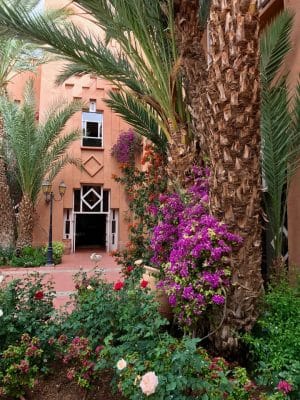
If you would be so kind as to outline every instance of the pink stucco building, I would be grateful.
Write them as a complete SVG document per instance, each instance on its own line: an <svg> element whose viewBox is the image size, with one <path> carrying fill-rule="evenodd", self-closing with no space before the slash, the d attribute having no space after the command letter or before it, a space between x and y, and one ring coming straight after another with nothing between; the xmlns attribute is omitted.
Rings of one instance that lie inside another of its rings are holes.
<svg viewBox="0 0 300 400"><path fill-rule="evenodd" d="M61 86L55 86L55 79L61 66L60 62L53 62L39 67L35 79L35 90L38 100L37 105L38 119L43 120L45 111L50 107L52 103L60 99L70 101L74 99L81 99L84 103L82 111L77 113L67 124L66 130L79 128L82 133L81 138L72 145L70 152L73 156L82 160L83 167L81 170L72 165L66 166L53 182L53 192L59 200L58 185L62 180L68 186L65 195L61 201L55 201L53 209L53 240L59 241L64 240L67 246L73 251L81 247L98 248L104 248L108 251L115 250L124 246L127 239L127 224L124 220L128 207L123 189L111 176L121 174L117 162L111 156L111 149L122 130L128 129L128 125L108 108L103 101L107 96L109 90L114 90L111 84L94 76L80 76L70 79ZM39 198L35 217L34 238L34 244L46 244L48 239L49 215L49 207L41 193ZM21 101L23 88L29 74L19 76L10 83L8 90L14 101Z"/></svg>

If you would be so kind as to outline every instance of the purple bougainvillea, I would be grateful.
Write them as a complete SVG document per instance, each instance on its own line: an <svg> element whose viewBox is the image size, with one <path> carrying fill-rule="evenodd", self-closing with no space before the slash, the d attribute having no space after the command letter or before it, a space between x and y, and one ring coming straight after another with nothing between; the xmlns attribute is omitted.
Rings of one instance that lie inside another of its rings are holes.
<svg viewBox="0 0 300 400"><path fill-rule="evenodd" d="M164 288L169 297L169 303L174 309L175 314L182 325L192 328L199 318L209 305L223 306L225 299L225 290L230 281L230 268L228 257L234 246L242 242L240 237L227 231L227 227L208 213L208 179L209 171L194 166L191 186L184 192L160 196L160 206L159 211L160 221L154 229L151 242L151 246L154 253L152 262L158 266L163 266L165 278L159 283L159 287Z"/></svg>
<svg viewBox="0 0 300 400"><path fill-rule="evenodd" d="M112 156L121 164L130 164L134 163L134 159L136 152L141 151L141 142L140 138L133 130L129 129L128 131L122 132L119 136L116 144L112 147L111 152Z"/></svg>

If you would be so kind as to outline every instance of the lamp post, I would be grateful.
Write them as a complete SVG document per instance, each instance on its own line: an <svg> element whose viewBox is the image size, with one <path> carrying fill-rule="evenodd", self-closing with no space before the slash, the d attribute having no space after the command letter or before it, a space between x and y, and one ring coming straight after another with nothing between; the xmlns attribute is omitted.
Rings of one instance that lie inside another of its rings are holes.
<svg viewBox="0 0 300 400"><path fill-rule="evenodd" d="M54 196L54 194L52 190L52 186L51 181L47 180L43 182L42 187L43 192L45 196L46 203L50 203L50 214L49 233L48 244L47 255L47 259L46 266L54 266L53 257L52 235L52 223L53 205L53 201L61 201L65 193L67 187L63 181L59 184L59 191L60 199L56 200Z"/></svg>

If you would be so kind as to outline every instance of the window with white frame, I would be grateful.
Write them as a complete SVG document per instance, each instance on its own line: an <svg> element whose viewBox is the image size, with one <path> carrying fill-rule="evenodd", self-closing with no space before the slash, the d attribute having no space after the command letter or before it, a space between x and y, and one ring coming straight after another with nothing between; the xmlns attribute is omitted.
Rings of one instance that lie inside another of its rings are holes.
<svg viewBox="0 0 300 400"><path fill-rule="evenodd" d="M83 130L82 144L83 146L94 147L103 147L103 113L95 112L82 112L82 132Z"/></svg>
<svg viewBox="0 0 300 400"><path fill-rule="evenodd" d="M104 189L100 186L82 185L80 189L74 189L74 213L92 213L96 214L98 213L109 214L109 190Z"/></svg>

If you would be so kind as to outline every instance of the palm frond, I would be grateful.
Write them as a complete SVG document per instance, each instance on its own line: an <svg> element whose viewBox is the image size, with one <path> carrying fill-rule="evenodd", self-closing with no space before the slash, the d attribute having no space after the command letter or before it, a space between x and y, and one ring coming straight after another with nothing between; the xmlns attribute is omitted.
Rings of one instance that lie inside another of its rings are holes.
<svg viewBox="0 0 300 400"><path fill-rule="evenodd" d="M12 152L17 164L16 173L18 181L23 193L25 193L35 202L45 176L55 176L59 171L59 166L63 167L67 161L79 165L79 161L65 154L72 143L79 138L79 130L72 131L63 135L60 135L68 120L80 107L80 102L73 102L69 104L60 105L55 108L51 108L48 114L49 118L42 124L38 124L35 118L35 103L33 93L33 82L29 81L26 85L24 95L24 103L19 107L5 97L0 98L0 111L3 116L5 130L7 139L7 143Z"/></svg>
<svg viewBox="0 0 300 400"><path fill-rule="evenodd" d="M285 56L291 48L290 36L293 23L293 15L290 10L285 10L280 14L270 26L266 28L261 37L260 43L261 55L261 61L260 66L262 83L270 85L278 72L283 63Z"/></svg>
<svg viewBox="0 0 300 400"><path fill-rule="evenodd" d="M87 19L102 29L105 35L104 40L90 33L81 31L73 22L62 26L48 21L41 15L30 15L21 7L14 9L6 5L0 4L0 23L13 34L33 41L62 56L70 62L66 67L58 79L59 84L75 73L94 73L101 77L110 81L120 89L129 88L137 99L143 98L143 102L147 104L150 111L154 110L160 117L164 132L168 132L171 126L175 132L178 126L187 126L188 112L181 92L181 79L180 74L173 75L174 69L178 59L173 20L173 0L164 0L169 13L164 13L161 0L137 0L133 1L123 0L76 0L75 4L82 8ZM115 47L113 51L108 49L107 42L115 41ZM174 97L174 87L178 93Z"/></svg>
<svg viewBox="0 0 300 400"><path fill-rule="evenodd" d="M104 101L110 107L127 122L131 125L138 134L145 137L154 143L160 152L166 152L166 139L160 125L158 117L150 110L145 108L145 106L129 93L123 92L109 91L109 98Z"/></svg>
<svg viewBox="0 0 300 400"><path fill-rule="evenodd" d="M290 95L287 84L287 76L280 73L285 57L291 47L290 36L294 16L288 11L283 11L263 33L261 40L261 123L262 145L262 162L263 176L267 189L265 196L266 209L274 242L274 257L281 257L282 250L283 226L286 212L289 183L298 166L300 151L300 131L297 127L300 115L300 106L299 91L295 101Z"/></svg>

